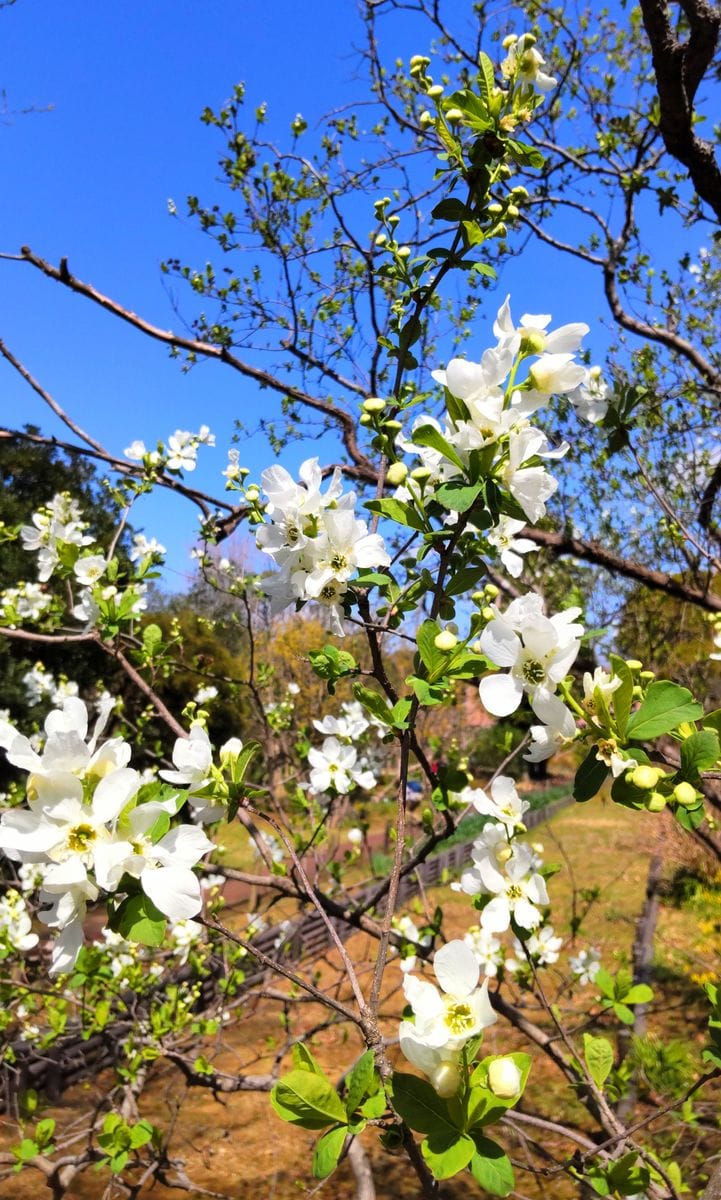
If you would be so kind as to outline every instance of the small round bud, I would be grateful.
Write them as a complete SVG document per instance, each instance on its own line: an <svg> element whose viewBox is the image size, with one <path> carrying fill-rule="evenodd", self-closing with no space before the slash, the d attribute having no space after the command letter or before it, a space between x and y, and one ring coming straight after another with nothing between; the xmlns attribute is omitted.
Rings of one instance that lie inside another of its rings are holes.
<svg viewBox="0 0 721 1200"><path fill-rule="evenodd" d="M394 486L401 485L405 480L408 474L408 469L405 463L401 462L394 462L389 467L387 473L387 479L390 484Z"/></svg>
<svg viewBox="0 0 721 1200"><path fill-rule="evenodd" d="M491 1091L501 1099L511 1099L519 1094L521 1087L521 1072L511 1057L504 1057L495 1060L488 1067L488 1081Z"/></svg>
<svg viewBox="0 0 721 1200"><path fill-rule="evenodd" d="M372 422L371 417L368 413L362 412L359 418L359 424L365 427L370 426Z"/></svg>
<svg viewBox="0 0 721 1200"><path fill-rule="evenodd" d="M518 39L516 34L508 34L503 40L501 44L503 49L507 50L514 46Z"/></svg>
<svg viewBox="0 0 721 1200"><path fill-rule="evenodd" d="M427 128L434 124L434 119L432 115L428 110L425 110L420 114L419 121L421 128Z"/></svg>
<svg viewBox="0 0 721 1200"><path fill-rule="evenodd" d="M500 594L499 589L495 584L489 583L484 586L484 590L485 596L492 600L497 598Z"/></svg>
<svg viewBox="0 0 721 1200"><path fill-rule="evenodd" d="M439 1096L443 1098L449 1098L455 1094L460 1086L461 1078L459 1068L457 1063L450 1061L441 1063L433 1072L430 1077L430 1081Z"/></svg>
<svg viewBox="0 0 721 1200"><path fill-rule="evenodd" d="M486 594L485 591L476 591L471 594L471 600L478 604L484 602L486 598Z"/></svg>
<svg viewBox="0 0 721 1200"><path fill-rule="evenodd" d="M440 97L443 95L444 89L441 85L435 85L431 86L428 90L428 96L435 99Z"/></svg>
<svg viewBox="0 0 721 1200"><path fill-rule="evenodd" d="M648 670L644 670L640 672L639 678L643 681L646 682L651 682L655 677L655 672Z"/></svg>
<svg viewBox="0 0 721 1200"><path fill-rule="evenodd" d="M513 219L518 218L520 210L517 206L513 204L509 204L506 211L506 214L509 219Z"/></svg>
<svg viewBox="0 0 721 1200"><path fill-rule="evenodd" d="M429 64L430 59L422 55L416 54L411 57L409 64L411 68L424 66Z"/></svg>
<svg viewBox="0 0 721 1200"><path fill-rule="evenodd" d="M519 199L523 199L528 198L529 193L525 187L521 185L515 185L511 191L511 195Z"/></svg>
<svg viewBox="0 0 721 1200"><path fill-rule="evenodd" d="M439 650L443 652L450 652L455 649L458 643L458 639L455 634L448 630L443 630L434 639L434 646Z"/></svg>
<svg viewBox="0 0 721 1200"><path fill-rule="evenodd" d="M247 499L252 502L258 499L260 494L260 491L257 485L251 484L247 489L245 494Z"/></svg>
<svg viewBox="0 0 721 1200"><path fill-rule="evenodd" d="M631 784L640 790L646 790L650 791L654 789L658 781L658 772L656 768L647 764L642 764L635 768L631 774L630 779Z"/></svg>
<svg viewBox="0 0 721 1200"><path fill-rule="evenodd" d="M647 810L651 812L661 812L666 806L666 798L660 793L654 790L649 797L646 803Z"/></svg>
<svg viewBox="0 0 721 1200"><path fill-rule="evenodd" d="M483 649L480 641L476 641L471 644L469 648L473 654L479 655L483 655Z"/></svg>
<svg viewBox="0 0 721 1200"><path fill-rule="evenodd" d="M386 401L381 398L376 397L372 397L365 400L361 406L364 412L371 414L377 414L383 411L386 406Z"/></svg>
<svg viewBox="0 0 721 1200"><path fill-rule="evenodd" d="M387 236L385 233L381 233L375 237L375 245L379 247L385 246L387 242Z"/></svg>
<svg viewBox="0 0 721 1200"><path fill-rule="evenodd" d="M502 163L499 167L497 171L498 178L503 179L507 179L511 177L512 171L510 167L506 164Z"/></svg>
<svg viewBox="0 0 721 1200"><path fill-rule="evenodd" d="M425 467L418 467L411 471L410 476L413 480L422 483L426 482L431 477L431 472L429 468Z"/></svg>
<svg viewBox="0 0 721 1200"><path fill-rule="evenodd" d="M677 784L672 793L674 801L684 807L695 807L698 801L698 795L695 788L688 782L683 781Z"/></svg>
<svg viewBox="0 0 721 1200"><path fill-rule="evenodd" d="M509 861L513 854L511 846L505 845L495 852L496 859L499 864L503 864Z"/></svg>
<svg viewBox="0 0 721 1200"><path fill-rule="evenodd" d="M384 422L384 428L386 432L393 433L399 432L402 428L402 423L395 419L390 419Z"/></svg>
<svg viewBox="0 0 721 1200"><path fill-rule="evenodd" d="M500 203L494 202L487 206L487 210L489 214L496 215L500 215L503 211L503 207Z"/></svg>
<svg viewBox="0 0 721 1200"><path fill-rule="evenodd" d="M547 340L545 333L543 331L535 329L528 329L521 334L521 340L520 347L522 352L526 354L541 354L545 348ZM533 366L530 373L533 374Z"/></svg>
<svg viewBox="0 0 721 1200"><path fill-rule="evenodd" d="M523 48L527 50L531 48L536 45L537 41L536 37L531 33L527 31L522 38Z"/></svg>
<svg viewBox="0 0 721 1200"><path fill-rule="evenodd" d="M462 120L464 115L462 111L458 107L454 107L447 110L445 114L446 120L452 123L456 123Z"/></svg>
<svg viewBox="0 0 721 1200"><path fill-rule="evenodd" d="M641 699L643 696L643 689L639 684L635 684L632 689L632 696L637 699Z"/></svg>
<svg viewBox="0 0 721 1200"><path fill-rule="evenodd" d="M505 237L507 233L507 229L506 224L502 222L497 225L493 231L493 236L501 237Z"/></svg>
<svg viewBox="0 0 721 1200"><path fill-rule="evenodd" d="M400 216L397 214L393 214L388 217L388 224L391 228L395 228L400 222Z"/></svg>
<svg viewBox="0 0 721 1200"><path fill-rule="evenodd" d="M410 257L411 253L411 249L408 245L403 245L398 248L397 253L397 257L401 259L406 259Z"/></svg>
<svg viewBox="0 0 721 1200"><path fill-rule="evenodd" d="M361 828L357 827L353 827L348 831L347 836L349 842L356 847L361 845L363 841L363 832Z"/></svg>
<svg viewBox="0 0 721 1200"><path fill-rule="evenodd" d="M640 671L643 665L642 662L636 659L627 659L626 664L629 669L633 671Z"/></svg>
<svg viewBox="0 0 721 1200"><path fill-rule="evenodd" d="M487 621L491 621L496 616L493 610L489 605L483 608L481 615Z"/></svg>

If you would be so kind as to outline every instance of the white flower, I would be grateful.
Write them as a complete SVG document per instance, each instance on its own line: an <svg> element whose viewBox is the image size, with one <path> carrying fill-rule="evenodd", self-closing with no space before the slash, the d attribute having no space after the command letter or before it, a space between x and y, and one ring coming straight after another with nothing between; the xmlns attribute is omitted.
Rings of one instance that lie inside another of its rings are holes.
<svg viewBox="0 0 721 1200"><path fill-rule="evenodd" d="M405 976L403 987L405 996L414 1013L414 1022L404 1021L400 1024L399 1039L401 1051L409 1061L426 1075L439 1093L446 1096L454 1094L459 1083L458 1066L459 1054L465 1044L497 1019L489 1000L487 980L479 989L479 964L469 947L460 939L448 943L436 953L433 966L441 989L410 974Z"/></svg>
<svg viewBox="0 0 721 1200"><path fill-rule="evenodd" d="M497 666L510 668L508 673L486 676L480 683L480 697L487 710L497 716L506 716L517 709L525 692L529 694L531 706L535 708L538 699L544 700L565 677L577 655L583 627L574 623L581 610L574 607L548 618L543 615L541 598L533 592L510 603L504 614L496 609L496 614L484 629L480 639L481 651Z"/></svg>
<svg viewBox="0 0 721 1200"><path fill-rule="evenodd" d="M213 685L205 685L207 686L202 686L195 692L194 700L200 705L205 704L217 698L219 693L218 688Z"/></svg>
<svg viewBox="0 0 721 1200"><path fill-rule="evenodd" d="M143 440L136 439L123 452L126 457L134 461L141 461L146 456L148 452Z"/></svg>
<svg viewBox="0 0 721 1200"><path fill-rule="evenodd" d="M538 550L538 546L528 538L518 538L514 536L525 527L525 521L506 516L501 516L497 525L490 531L485 534L486 539L489 544L500 551L501 563L512 577L517 578L523 570L523 559L519 556Z"/></svg>
<svg viewBox="0 0 721 1200"><path fill-rule="evenodd" d="M581 985L587 985L593 981L600 968L601 962L601 952L596 948L591 947L580 951L577 955L569 957L569 967Z"/></svg>
<svg viewBox="0 0 721 1200"><path fill-rule="evenodd" d="M493 1060L488 1066L488 1084L492 1092L501 1099L511 1099L519 1094L521 1087L521 1072L511 1057L505 1056Z"/></svg>
<svg viewBox="0 0 721 1200"><path fill-rule="evenodd" d="M540 392L549 395L571 393L583 383L586 377L586 368L573 361L573 354L543 354L529 369L529 378L534 388Z"/></svg>
<svg viewBox="0 0 721 1200"><path fill-rule="evenodd" d="M80 583L86 587L90 587L100 579L106 570L107 564L105 558L101 555L87 555L79 558L74 565L73 570L75 575Z"/></svg>
<svg viewBox="0 0 721 1200"><path fill-rule="evenodd" d="M532 930L541 924L542 916L538 908L548 904L548 895L543 877L533 870L533 853L526 845L517 845L508 861L499 869L488 857L478 864L478 871L483 891L495 897L482 909L480 920L481 926L490 933L503 933L509 926L512 918L523 929Z"/></svg>
<svg viewBox="0 0 721 1200"><path fill-rule="evenodd" d="M519 797L513 778L499 775L491 784L491 798L481 788L471 792L469 798L478 812L491 817L505 826L510 836L517 830L524 830L523 816L531 805Z"/></svg>
<svg viewBox="0 0 721 1200"><path fill-rule="evenodd" d="M361 770L356 766L357 752L353 747L341 744L335 736L324 739L322 749L311 748L308 753L308 760L313 769L310 774L310 791L315 794L327 791L332 787L339 793L344 794L350 791L354 785L368 789L375 785L375 778L371 772Z"/></svg>
<svg viewBox="0 0 721 1200"><path fill-rule="evenodd" d="M194 470L197 464L197 446L192 434L188 431L176 430L168 439L168 448L171 452L166 463L167 468L171 470L183 470L190 471Z"/></svg>
<svg viewBox="0 0 721 1200"><path fill-rule="evenodd" d="M550 965L558 961L560 950L563 944L563 938L555 935L553 927L549 925L545 925L536 931L525 941L525 949L538 965ZM523 945L516 940L515 948L517 953L521 956L523 955Z"/></svg>
<svg viewBox="0 0 721 1200"><path fill-rule="evenodd" d="M347 838L351 845L355 847L362 845L364 837L363 830L358 827L353 827L347 831Z"/></svg>
<svg viewBox="0 0 721 1200"><path fill-rule="evenodd" d="M23 951L33 948L38 942L38 936L31 931L32 925L25 901L19 891L11 887L0 899L0 938L4 938L13 949Z"/></svg>
<svg viewBox="0 0 721 1200"><path fill-rule="evenodd" d="M603 420L607 413L612 392L610 386L601 378L600 368L594 367L586 372L586 376L576 388L568 393L568 398L574 406L579 416L590 423L595 424Z"/></svg>
<svg viewBox="0 0 721 1200"><path fill-rule="evenodd" d="M479 925L469 930L465 935L463 941L471 950L483 971L485 976L493 978L497 976L499 966L503 965L503 954L501 942L492 934Z"/></svg>
<svg viewBox="0 0 721 1200"><path fill-rule="evenodd" d="M130 560L134 562L149 556L160 556L166 554L166 548L154 538L148 540L144 534L138 533L133 539L133 545L129 554Z"/></svg>
<svg viewBox="0 0 721 1200"><path fill-rule="evenodd" d="M529 731L532 739L532 744L523 756L528 761L537 762L546 760L559 750L565 743L574 739L576 732L576 724L572 713L556 696L541 690L535 697L533 706L535 712L545 724L531 726Z"/></svg>
<svg viewBox="0 0 721 1200"><path fill-rule="evenodd" d="M508 55L501 63L501 71L505 78L510 79L518 78L522 82L528 84L541 94L545 94L557 86L557 80L543 72L541 68L545 65L545 61L533 44L529 45L524 34L518 39L514 40L508 47Z"/></svg>

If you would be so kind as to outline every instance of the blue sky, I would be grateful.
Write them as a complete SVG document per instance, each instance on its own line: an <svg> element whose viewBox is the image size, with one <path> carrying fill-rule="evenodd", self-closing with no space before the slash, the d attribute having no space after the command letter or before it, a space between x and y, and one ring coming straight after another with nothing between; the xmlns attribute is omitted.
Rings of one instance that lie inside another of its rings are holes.
<svg viewBox="0 0 721 1200"><path fill-rule="evenodd" d="M79 0L22 0L0 12L0 81L10 113L0 127L4 184L0 192L0 249L13 253L24 243L55 263L65 254L74 273L160 326L178 326L158 264L173 255L202 265L209 250L192 225L168 216L167 199L174 198L181 212L187 193L208 194L217 175L218 135L197 119L204 106L218 107L238 79L245 79L250 109L263 98L270 102L271 128L285 131L298 110L311 122L328 109L364 94L355 46L363 40L354 0L313 0L312 7L283 0L142 0L111 4ZM136 436L152 444L178 427L192 430L207 422L217 435L218 449L201 451L200 468L188 481L219 495L234 416L241 414L251 423L268 396L217 364L204 363L185 376L163 348L20 264L0 261L0 335L34 375L85 428L117 454ZM555 321L589 319L601 350L607 339L590 313L601 312L596 280L570 261L552 275L538 254L506 268L497 300L511 288L519 311L553 309ZM139 522L168 546L169 587L182 586L195 531L195 513L173 497L162 495L145 503ZM37 422L46 432L61 433L59 424L4 362L0 362L0 401L3 423ZM391 51L407 58L427 45L408 18L390 26ZM267 446L259 436L243 445L243 460L256 472L271 459ZM29 106L52 109L19 115Z"/></svg>

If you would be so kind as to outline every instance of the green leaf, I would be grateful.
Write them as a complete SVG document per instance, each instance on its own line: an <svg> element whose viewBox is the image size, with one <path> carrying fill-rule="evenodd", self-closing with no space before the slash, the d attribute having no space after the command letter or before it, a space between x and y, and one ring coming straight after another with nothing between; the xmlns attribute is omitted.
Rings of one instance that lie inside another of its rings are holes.
<svg viewBox="0 0 721 1200"><path fill-rule="evenodd" d="M514 1189L515 1183L513 1168L502 1147L491 1139L475 1134L474 1139L476 1151L470 1163L471 1173L478 1184L486 1191L494 1195L505 1197Z"/></svg>
<svg viewBox="0 0 721 1200"><path fill-rule="evenodd" d="M685 779L694 782L698 779L699 772L713 768L721 753L718 734L709 728L696 732L682 742L680 747L681 767L681 773Z"/></svg>
<svg viewBox="0 0 721 1200"><path fill-rule="evenodd" d="M411 504L391 498L382 498L384 499L367 501L364 506L373 513L377 513L395 522L419 531L424 531L427 525Z"/></svg>
<svg viewBox="0 0 721 1200"><path fill-rule="evenodd" d="M704 728L712 729L721 737L721 708L711 711L710 713L703 715L702 722Z"/></svg>
<svg viewBox="0 0 721 1200"><path fill-rule="evenodd" d="M346 1082L345 1109L349 1117L357 1110L364 1097L377 1090L378 1079L375 1073L373 1052L369 1050L363 1054L347 1077Z"/></svg>
<svg viewBox="0 0 721 1200"><path fill-rule="evenodd" d="M393 1105L401 1117L412 1129L422 1133L439 1133L443 1132L456 1135L459 1131L450 1116L448 1106L428 1082L410 1074L395 1072L392 1078Z"/></svg>
<svg viewBox="0 0 721 1200"><path fill-rule="evenodd" d="M151 623L144 628L142 635L143 646L146 652L149 656L153 656L161 645L163 640L163 636L162 629L157 624Z"/></svg>
<svg viewBox="0 0 721 1200"><path fill-rule="evenodd" d="M485 564L475 567L466 567L454 572L445 588L445 595L450 596L459 595L474 589L478 583L485 575L487 571Z"/></svg>
<svg viewBox="0 0 721 1200"><path fill-rule="evenodd" d="M584 1057L590 1074L597 1087L601 1088L612 1068L614 1057L613 1049L610 1042L606 1038L600 1037L595 1037L585 1032L583 1036L584 1050Z"/></svg>
<svg viewBox="0 0 721 1200"><path fill-rule="evenodd" d="M381 1089L374 1095L365 1100L361 1106L360 1111L363 1117L370 1119L379 1119L387 1109L387 1102L384 1091Z"/></svg>
<svg viewBox="0 0 721 1200"><path fill-rule="evenodd" d="M484 490L485 485L484 481L473 484L465 483L461 481L453 481L439 487L435 494L435 499L448 510L456 512L465 512L469 510Z"/></svg>
<svg viewBox="0 0 721 1200"><path fill-rule="evenodd" d="M692 694L688 689L669 681L662 680L654 682L649 686L644 700L638 710L630 715L627 726L626 735L640 741L646 741L672 731L680 724L687 721L694 721L703 716L703 707L694 700Z"/></svg>
<svg viewBox="0 0 721 1200"><path fill-rule="evenodd" d="M649 985L641 983L633 986L621 997L626 1005L636 1005L650 1002L653 998L653 990Z"/></svg>
<svg viewBox="0 0 721 1200"><path fill-rule="evenodd" d="M454 1129L452 1132L431 1133L421 1144L422 1154L434 1177L439 1180L448 1179L462 1171L470 1162L476 1150L473 1138Z"/></svg>
<svg viewBox="0 0 721 1200"><path fill-rule="evenodd" d="M312 1164L312 1173L316 1179L326 1179L336 1167L343 1149L348 1130L347 1124L330 1130L324 1134L316 1141L313 1153Z"/></svg>
<svg viewBox="0 0 721 1200"><path fill-rule="evenodd" d="M157 946L163 943L166 925L166 918L143 892L125 898L115 911L109 922L110 928L123 936L127 940L149 946Z"/></svg>
<svg viewBox="0 0 721 1200"><path fill-rule="evenodd" d="M304 1070L325 1078L325 1074L319 1064L305 1044L301 1042L297 1042L293 1045L292 1054L293 1065L296 1070Z"/></svg>
<svg viewBox="0 0 721 1200"><path fill-rule="evenodd" d="M431 213L432 219L452 222L456 223L462 220L467 214L468 210L465 204L460 199L449 197L442 200L432 209Z"/></svg>
<svg viewBox="0 0 721 1200"><path fill-rule="evenodd" d="M687 831L692 831L699 827L705 818L705 808L702 801L698 805L690 809L679 806L674 809L674 816L677 822Z"/></svg>
<svg viewBox="0 0 721 1200"><path fill-rule="evenodd" d="M433 425L425 425L413 431L412 438L413 444L430 447L436 450L465 473L466 467L462 460L454 448Z"/></svg>
<svg viewBox="0 0 721 1200"><path fill-rule="evenodd" d="M377 692L364 686L359 681L353 684L353 693L356 699L369 711L384 724L390 726L393 722L391 711L383 697Z"/></svg>
<svg viewBox="0 0 721 1200"><path fill-rule="evenodd" d="M613 708L617 726L620 736L625 739L628 719L630 714L633 692L633 675L625 660L614 654L610 654L610 659L613 675L622 680L621 684L612 694Z"/></svg>
<svg viewBox="0 0 721 1200"><path fill-rule="evenodd" d="M609 973L605 968L600 968L596 973L593 980L595 985L599 990L602 996L612 999L616 995L615 984L613 979Z"/></svg>
<svg viewBox="0 0 721 1200"><path fill-rule="evenodd" d="M573 797L578 802L586 802L596 795L610 773L610 769L607 765L597 758L595 746L590 751L577 771L574 782Z"/></svg>
<svg viewBox="0 0 721 1200"><path fill-rule="evenodd" d="M154 1133L154 1127L148 1120L142 1119L131 1128L130 1133L130 1144L133 1149L141 1147L151 1141Z"/></svg>
<svg viewBox="0 0 721 1200"><path fill-rule="evenodd" d="M285 1121L311 1129L317 1129L340 1122L345 1124L346 1118L345 1108L335 1090L326 1077L307 1070L294 1070L279 1080L270 1093L271 1103L277 1114Z"/></svg>
<svg viewBox="0 0 721 1200"><path fill-rule="evenodd" d="M419 626L416 637L419 653L422 661L428 672L429 677L443 668L448 661L448 654L438 649L435 644L435 638L440 634L440 627L436 621L428 619Z"/></svg>

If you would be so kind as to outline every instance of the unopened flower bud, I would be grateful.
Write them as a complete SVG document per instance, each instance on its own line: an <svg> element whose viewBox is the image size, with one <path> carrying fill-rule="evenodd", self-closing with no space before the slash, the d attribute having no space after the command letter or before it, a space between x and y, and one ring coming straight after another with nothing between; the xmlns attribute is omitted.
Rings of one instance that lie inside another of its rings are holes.
<svg viewBox="0 0 721 1200"><path fill-rule="evenodd" d="M535 329L529 329L522 332L520 346L521 351L526 354L541 354L545 348L547 340L546 335L543 331ZM534 367L532 367L530 373L533 381L533 373Z"/></svg>
<svg viewBox="0 0 721 1200"><path fill-rule="evenodd" d="M411 471L410 476L413 480L422 483L426 482L431 477L431 472L429 468L425 467L418 467Z"/></svg>
<svg viewBox="0 0 721 1200"><path fill-rule="evenodd" d="M487 206L487 210L489 214L496 215L500 215L503 211L503 207L500 203L494 202Z"/></svg>
<svg viewBox="0 0 721 1200"><path fill-rule="evenodd" d="M428 96L432 98L438 98L443 95L444 89L441 85L435 85L431 86L428 90Z"/></svg>
<svg viewBox="0 0 721 1200"><path fill-rule="evenodd" d="M499 864L503 864L509 861L513 854L513 850L510 846L506 845L498 849L495 853L496 860Z"/></svg>
<svg viewBox="0 0 721 1200"><path fill-rule="evenodd" d="M640 790L653 790L656 786L659 776L658 770L652 766L646 764L642 764L635 768L631 774L630 779L631 784Z"/></svg>
<svg viewBox="0 0 721 1200"><path fill-rule="evenodd" d="M403 245L398 248L397 253L397 257L402 259L406 259L410 257L411 253L411 249L408 245Z"/></svg>
<svg viewBox="0 0 721 1200"><path fill-rule="evenodd" d="M646 803L647 810L651 812L661 812L666 806L666 798L660 793L654 790L650 795Z"/></svg>
<svg viewBox="0 0 721 1200"><path fill-rule="evenodd" d="M386 401L381 398L376 397L372 397L365 400L361 406L364 412L371 414L377 414L383 411L386 406Z"/></svg>
<svg viewBox="0 0 721 1200"><path fill-rule="evenodd" d="M251 484L247 489L245 494L247 499L252 502L258 499L260 494L260 491L257 485Z"/></svg>
<svg viewBox="0 0 721 1200"><path fill-rule="evenodd" d="M463 118L463 111L456 107L454 107L447 110L445 114L446 120L453 123L461 121Z"/></svg>
<svg viewBox="0 0 721 1200"><path fill-rule="evenodd" d="M368 413L362 412L359 418L359 424L365 427L370 426L372 422L370 415Z"/></svg>
<svg viewBox="0 0 721 1200"><path fill-rule="evenodd" d="M353 827L348 831L347 836L349 842L354 846L358 846L362 844L363 840L363 831L358 827Z"/></svg>
<svg viewBox="0 0 721 1200"><path fill-rule="evenodd" d="M642 662L636 659L627 659L626 664L629 669L633 671L640 671L643 665Z"/></svg>
<svg viewBox="0 0 721 1200"><path fill-rule="evenodd" d="M511 1099L519 1094L521 1087L521 1072L511 1057L504 1057L495 1060L488 1067L488 1082L490 1088L497 1097L504 1099Z"/></svg>
<svg viewBox="0 0 721 1200"><path fill-rule="evenodd" d="M449 1098L457 1093L461 1080L458 1064L453 1062L442 1062L433 1072L430 1077L430 1081L437 1094L443 1098Z"/></svg>
<svg viewBox="0 0 721 1200"><path fill-rule="evenodd" d="M494 618L495 614L493 610L489 605L483 608L481 615L486 621L490 621Z"/></svg>
<svg viewBox="0 0 721 1200"><path fill-rule="evenodd" d="M375 245L379 247L383 247L387 242L387 236L385 233L381 233L375 237Z"/></svg>
<svg viewBox="0 0 721 1200"><path fill-rule="evenodd" d="M505 237L507 233L507 229L506 224L502 222L497 225L493 231L493 236L501 237Z"/></svg>
<svg viewBox="0 0 721 1200"><path fill-rule="evenodd" d="M484 586L484 590L485 596L491 599L496 599L500 594L499 589L495 584L489 583Z"/></svg>
<svg viewBox="0 0 721 1200"><path fill-rule="evenodd" d="M673 794L673 799L683 807L695 807L698 801L698 795L695 788L689 783L684 781L677 784L674 789Z"/></svg>
<svg viewBox="0 0 721 1200"><path fill-rule="evenodd" d="M457 646L458 642L456 635L449 630L442 630L434 639L434 646L439 650L443 652L450 652Z"/></svg>
<svg viewBox="0 0 721 1200"><path fill-rule="evenodd" d="M422 128L427 128L435 123L432 114L428 110L424 110L420 115L419 119L419 123Z"/></svg>
<svg viewBox="0 0 721 1200"><path fill-rule="evenodd" d="M519 215L519 210L517 206L513 204L509 204L506 211L506 214L509 219L516 219Z"/></svg>
<svg viewBox="0 0 721 1200"><path fill-rule="evenodd" d="M480 655L484 652L480 641L476 641L471 644L469 648L473 654Z"/></svg>
<svg viewBox="0 0 721 1200"><path fill-rule="evenodd" d="M405 480L408 473L408 469L405 463L401 462L394 462L389 467L387 473L387 479L389 483L395 486L401 485Z"/></svg>
<svg viewBox="0 0 721 1200"><path fill-rule="evenodd" d="M386 432L397 433L402 429L402 423L395 419L390 419L384 422L384 428Z"/></svg>
<svg viewBox="0 0 721 1200"><path fill-rule="evenodd" d="M523 199L527 198L529 194L527 190L524 186L520 185L515 185L511 191L511 195L519 199Z"/></svg>
<svg viewBox="0 0 721 1200"><path fill-rule="evenodd" d="M643 681L646 682L651 682L655 677L655 672L648 670L644 670L640 672L639 678Z"/></svg>
<svg viewBox="0 0 721 1200"><path fill-rule="evenodd" d="M501 44L503 49L507 50L514 46L517 40L517 35L513 34L508 34L503 40Z"/></svg>

